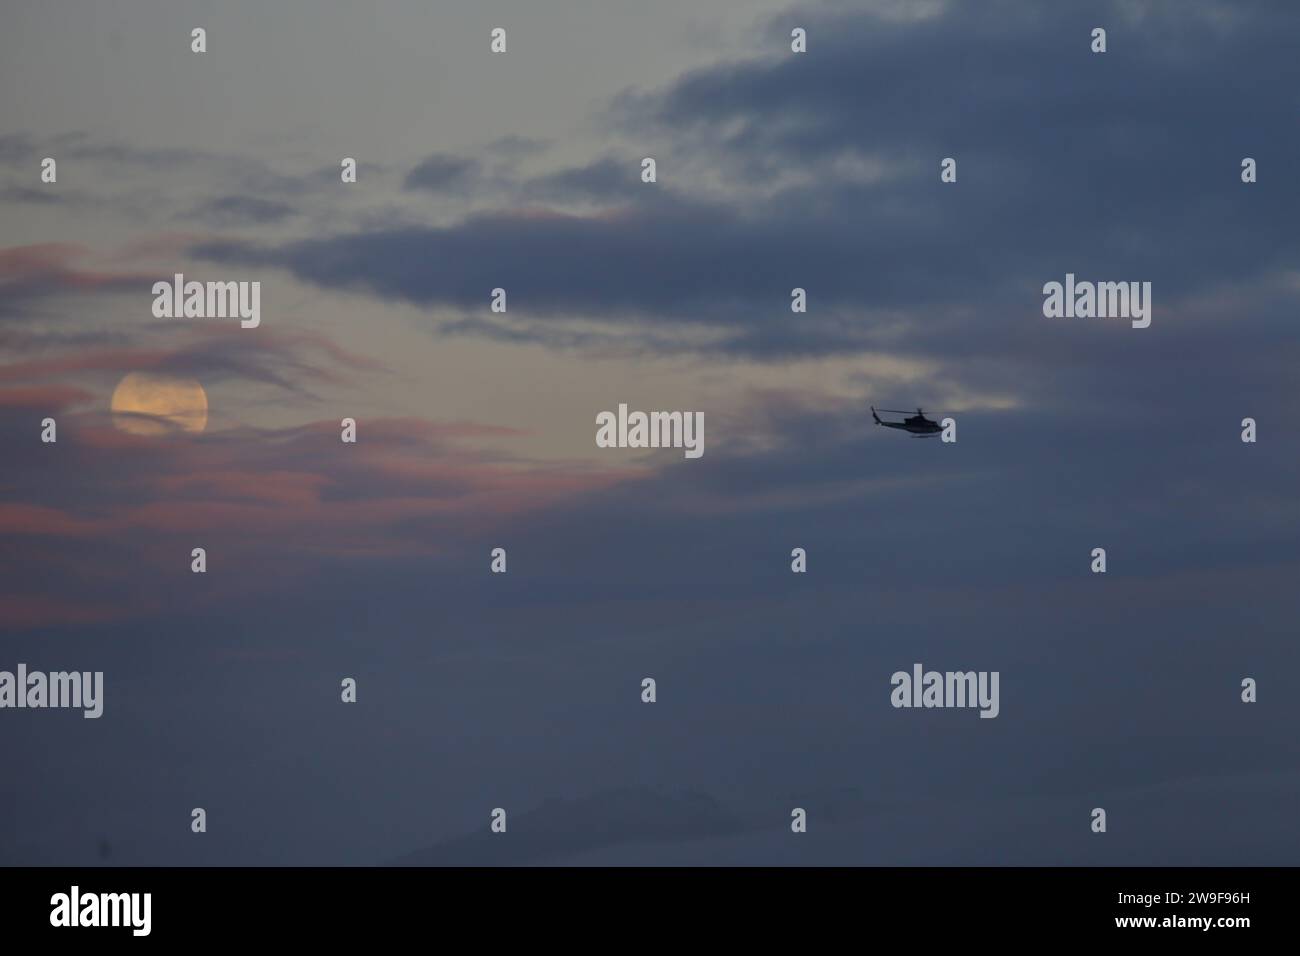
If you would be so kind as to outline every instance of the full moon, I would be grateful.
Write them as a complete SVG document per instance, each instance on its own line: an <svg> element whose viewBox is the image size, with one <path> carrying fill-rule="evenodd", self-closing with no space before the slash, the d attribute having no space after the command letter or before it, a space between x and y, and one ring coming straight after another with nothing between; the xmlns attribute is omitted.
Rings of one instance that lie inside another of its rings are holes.
<svg viewBox="0 0 1300 956"><path fill-rule="evenodd" d="M156 436L177 433L201 433L206 427L208 412L207 395L196 380L146 372L132 372L124 377L114 390L111 401L114 425L121 430L135 435Z"/></svg>

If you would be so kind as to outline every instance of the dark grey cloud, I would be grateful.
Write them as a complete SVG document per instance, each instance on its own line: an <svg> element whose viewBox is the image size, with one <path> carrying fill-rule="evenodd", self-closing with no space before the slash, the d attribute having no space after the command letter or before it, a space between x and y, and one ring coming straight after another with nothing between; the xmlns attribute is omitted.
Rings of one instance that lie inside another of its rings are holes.
<svg viewBox="0 0 1300 956"><path fill-rule="evenodd" d="M0 319L26 324L35 318L51 317L67 321L66 309L61 311L55 306L72 298L88 299L100 295L137 293L148 288L149 277L134 273L100 273L82 269L59 254L46 257L40 250L47 247L17 247L19 253L31 248L35 253L34 260L46 259L25 264L16 269L8 269L9 263L1 261L6 257L0 255L0 287Z"/></svg>
<svg viewBox="0 0 1300 956"><path fill-rule="evenodd" d="M0 857L13 862L94 862L100 837L111 835L118 863L378 863L414 853L411 863L1149 863L1153 860L1289 862L1300 848L1284 821L1295 794L1300 656L1290 635L1300 527L1293 513L1300 445L1285 428L1255 447L1240 444L1226 420L1223 442L1193 449L1158 415L1123 425L1012 413L963 417L958 445L944 446L877 430L855 413L795 413L774 404L776 446L759 452L716 454L509 524L510 574L494 580L481 565L497 534L465 525L440 528L441 555L424 561L326 561L269 594L166 617L10 636L11 660L71 661L112 674L111 721L92 739L73 721L31 724L0 743L9 760L30 761L51 748L94 769L97 787L26 789L13 798L28 825L0 840ZM989 722L967 712L898 712L888 706L889 674L916 661L937 667L1001 670L1001 716ZM170 806L193 806L195 792L232 833L201 845L163 836L155 820ZM337 466L321 435L302 434L285 446L261 442L259 472ZM1112 818L1105 845L1087 842L1088 810L1101 804ZM361 704L345 709L336 700L339 675L357 677ZM279 558L245 554L240 576L272 574ZM1237 680L1248 673L1261 679L1261 704L1240 704ZM1088 573L1088 550L1101 543L1111 552L1107 576ZM791 807L810 811L807 843L788 834ZM787 556L794 545L809 549L809 574L791 575ZM507 837L486 834L492 807L509 811ZM641 677L658 679L658 703L639 702Z"/></svg>
<svg viewBox="0 0 1300 956"><path fill-rule="evenodd" d="M13 185L0 190L0 202L28 203L40 205L57 205L67 203L69 199L68 195L60 192L51 185L44 188L29 186Z"/></svg>
<svg viewBox="0 0 1300 956"><path fill-rule="evenodd" d="M121 182L124 169L159 177L184 169L191 169L203 176L206 182L223 182L241 191L240 195L262 196L269 199L320 192L338 182L339 167L335 165L307 170L280 170L255 156L183 147L154 147L122 142L76 129L56 134L40 135L17 133L0 137L0 161L16 163L50 156L58 160L61 182L93 182L101 178L110 183ZM363 162L361 168L376 171L383 167Z"/></svg>
<svg viewBox="0 0 1300 956"><path fill-rule="evenodd" d="M478 308L491 287L508 287L517 319L481 325L486 334L564 342L571 333L536 318L578 315L650 336L678 324L713 328L712 350L777 358L868 349L886 340L892 350L1015 358L1022 338L1042 343L1041 285L1070 271L1083 278L1152 281L1159 324L1185 305L1233 285L1244 312L1274 292L1250 288L1291 268L1300 254L1300 204L1284 173L1286 158L1300 153L1300 132L1292 121L1300 73L1291 54L1300 25L1295 9L1270 3L1248 17L1223 4L1150 4L1141 16L1125 5L1056 4L1040 9L1005 2L989 6L954 4L938 18L898 22L843 7L808 7L781 18L770 55L695 71L658 92L623 94L615 111L629 124L658 126L682 162L661 161L660 184L648 188L611 158L532 179L522 194L559 200L590 197L607 208L583 215L540 215L534 210L477 214L453 226L345 233L267 248L207 247L202 255L282 266L305 280L423 305ZM434 156L426 173L432 186L467 176L467 160ZM809 28L809 54L781 53L790 22ZM792 320L787 300L794 285L809 289L810 313ZM708 188L690 173L707 167L738 185L735 190ZM1104 21L1110 30L1110 53L1089 52L1089 30ZM1238 178L1243 155L1260 161L1261 182L1247 187ZM958 159L958 184L939 182L939 159Z"/></svg>
<svg viewBox="0 0 1300 956"><path fill-rule="evenodd" d="M16 164L28 161L36 158L38 148L36 142L30 135L14 133L0 134L0 162Z"/></svg>
<svg viewBox="0 0 1300 956"><path fill-rule="evenodd" d="M142 146L99 138L84 131L74 130L49 137L43 145L56 156L63 154L75 160L93 161L116 165L131 165L155 169L209 162L216 155L200 150L183 147L162 147ZM242 158L239 165L247 166L250 161Z"/></svg>
<svg viewBox="0 0 1300 956"><path fill-rule="evenodd" d="M583 200L624 204L636 196L635 191L640 185L640 162L632 160L606 157L581 167L566 169L532 179L524 185L523 191L526 196L550 200Z"/></svg>
<svg viewBox="0 0 1300 956"><path fill-rule="evenodd" d="M97 787L22 791L14 810L31 823L0 842L0 857L13 862L95 862L100 838L111 835L117 863L376 863L433 846L409 862L1082 863L1190 858L1186 833L1207 813L1248 811L1256 824L1206 838L1203 858L1287 862L1298 848L1277 829L1294 794L1299 658L1290 634L1300 529L1293 490L1300 478L1300 415L1266 412L1260 445L1241 445L1233 409L1153 395L1120 420L1088 410L959 415L960 442L947 447L875 429L862 409L755 402L753 420L718 433L706 457L509 522L510 576L493 581L481 561L500 536L472 522L404 523L401 534L440 542L432 559L311 561L298 552L288 582L283 550L305 549L317 536L241 552L237 578L281 581L272 594L193 609L192 582L177 580L166 617L8 635L11 659L103 669L112 676L108 738L53 721L7 736L0 749L19 763L53 749L94 769ZM22 489L93 515L109 500L135 501L118 461L113 484L78 479L105 470L106 453L86 457L71 434L57 460L29 441L31 411L0 417ZM1002 671L1002 714L995 722L956 712L901 714L887 707L889 673L913 663ZM305 471L331 475L346 500L376 494L330 450L337 433L306 429L291 435L227 436L200 449L211 467L219 447L247 447L249 478ZM232 834L202 846L163 837L155 821L170 805L193 806L196 792ZM77 547L100 580L122 547L157 556L157 533L145 527ZM27 547L6 566L6 579L33 590L67 578L42 577L41 548ZM1073 836L1096 804L1113 815L1106 851ZM336 698L339 674L358 678L363 705L344 714ZM1257 675L1266 694L1257 710L1237 702L1237 678ZM154 475L174 449L138 450L129 468ZM810 810L809 842L789 844L790 807ZM483 833L494 806L511 813L504 844ZM1109 548L1108 576L1086 571L1091 547ZM792 546L808 548L808 576L789 573ZM640 677L659 680L659 703L640 704ZM747 428L769 438L761 451L741 450ZM1021 816L1035 840L1015 835Z"/></svg>
<svg viewBox="0 0 1300 956"><path fill-rule="evenodd" d="M189 215L206 218L216 225L265 224L280 222L296 214L295 207L288 203L252 196L228 195L215 198L200 205Z"/></svg>
<svg viewBox="0 0 1300 956"><path fill-rule="evenodd" d="M451 227L378 230L357 236L302 241L264 249L240 243L203 243L192 251L215 261L280 265L310 282L333 287L363 287L381 296L428 305L447 303L469 308L485 302L492 287L505 285L525 311L543 314L603 311L634 317L643 310L663 311L682 321L694 321L685 311L715 305L720 299L749 304L762 292L737 288L745 278L758 278L787 310L789 286L771 272L795 273L781 265L785 245L767 224L746 222L724 206L664 202L658 209L633 208L591 216L544 212L480 214ZM749 248L754 254L753 262L699 260L699 246L678 239L692 235L696 244ZM831 243L822 240L817 247L832 256ZM821 267L828 275L834 266L828 261ZM843 264L847 250L834 258Z"/></svg>
<svg viewBox="0 0 1300 956"><path fill-rule="evenodd" d="M322 337L292 333L262 337L258 342L250 342L248 336L214 333L182 339L158 359L153 371L197 377L208 383L235 381L272 385L298 396L315 398L320 386L338 382L352 373L375 370L374 364L344 352ZM156 337L162 339L165 328L155 330Z"/></svg>
<svg viewBox="0 0 1300 956"><path fill-rule="evenodd" d="M479 164L473 159L446 154L435 154L428 157L411 170L405 178L405 188L437 192L445 190L462 188L474 182L480 174Z"/></svg>

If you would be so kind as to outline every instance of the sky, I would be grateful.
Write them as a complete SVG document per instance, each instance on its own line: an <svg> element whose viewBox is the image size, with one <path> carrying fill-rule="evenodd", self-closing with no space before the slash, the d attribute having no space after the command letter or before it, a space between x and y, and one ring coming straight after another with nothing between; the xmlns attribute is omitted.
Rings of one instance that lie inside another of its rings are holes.
<svg viewBox="0 0 1300 956"><path fill-rule="evenodd" d="M0 17L0 576L0 669L103 671L105 712L0 709L0 863L87 865L823 865L1255 865L1300 863L1297 609L1300 243L1293 161L1300 153L1300 8L1285 1L908 2L748 0L222 3L10 3ZM130 374L198 382L208 401L203 430L127 428L111 397ZM926 669L999 672L1000 712L891 707L891 674ZM619 408L702 412L705 451L597 447L596 415ZM261 321L154 316L153 283L186 279L261 283ZM1044 283L1150 281L1152 322L1044 316ZM954 443L873 426L871 405L953 419Z"/></svg>

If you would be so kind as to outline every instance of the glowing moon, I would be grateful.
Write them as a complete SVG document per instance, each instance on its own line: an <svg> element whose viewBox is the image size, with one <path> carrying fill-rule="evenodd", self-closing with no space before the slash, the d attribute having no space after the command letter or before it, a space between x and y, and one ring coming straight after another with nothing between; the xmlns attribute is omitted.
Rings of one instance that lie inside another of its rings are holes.
<svg viewBox="0 0 1300 956"><path fill-rule="evenodd" d="M180 432L199 433L205 429L208 415L207 395L196 380L146 372L133 372L124 377L114 391L111 401L114 425L123 431L138 435L157 436Z"/></svg>

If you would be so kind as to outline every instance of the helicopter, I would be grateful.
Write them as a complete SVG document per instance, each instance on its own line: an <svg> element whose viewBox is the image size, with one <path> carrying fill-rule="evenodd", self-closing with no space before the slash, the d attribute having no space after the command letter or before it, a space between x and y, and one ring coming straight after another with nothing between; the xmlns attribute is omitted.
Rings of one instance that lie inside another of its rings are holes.
<svg viewBox="0 0 1300 956"><path fill-rule="evenodd" d="M931 436L940 434L943 430L941 425L925 417L921 408L916 408L916 414L905 418L900 422L883 421L879 416L876 409L871 407L872 414L875 424L907 431L919 437ZM882 409L879 411L904 415L909 415L906 411L900 410Z"/></svg>

